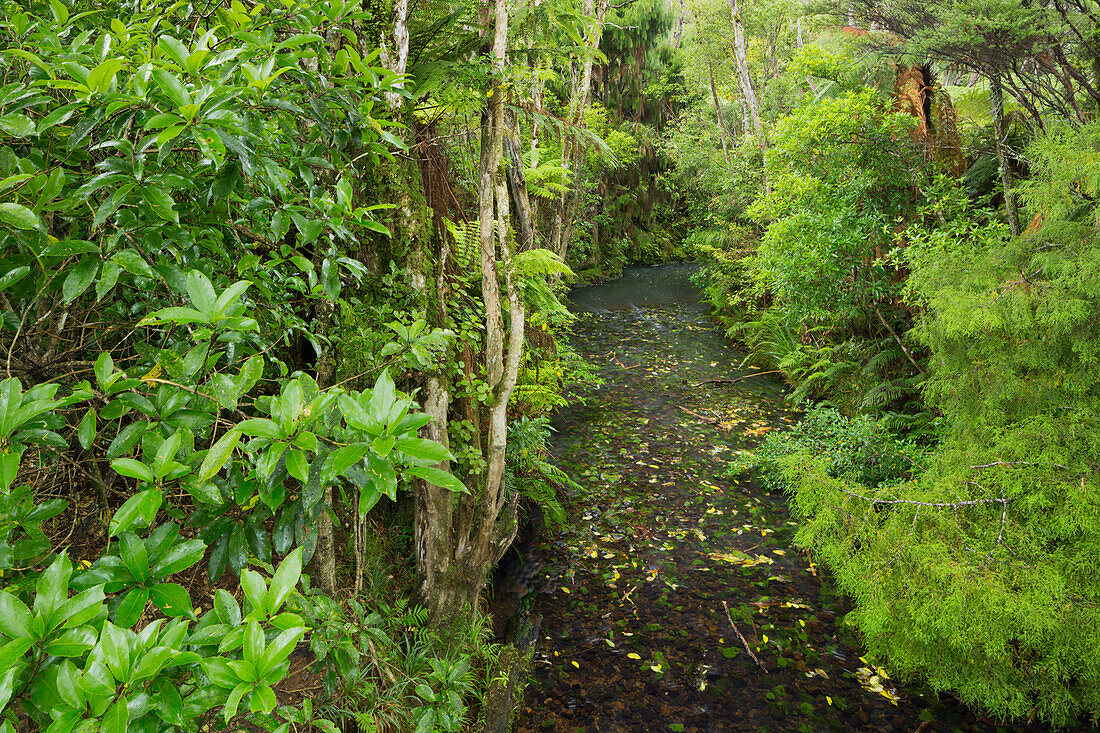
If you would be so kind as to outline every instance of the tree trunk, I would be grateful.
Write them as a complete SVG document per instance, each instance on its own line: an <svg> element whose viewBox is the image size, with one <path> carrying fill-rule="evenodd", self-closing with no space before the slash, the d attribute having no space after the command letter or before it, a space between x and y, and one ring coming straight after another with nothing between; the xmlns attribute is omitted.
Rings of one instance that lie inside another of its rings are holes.
<svg viewBox="0 0 1100 733"><path fill-rule="evenodd" d="M730 159L728 149L727 132L724 120L720 101L717 94L712 65L708 60L708 70L711 93L715 106L724 158L728 167L730 163Z"/></svg>
<svg viewBox="0 0 1100 733"><path fill-rule="evenodd" d="M599 47L606 13L610 5L609 0L583 0L583 13L592 20L592 25L585 40L586 56L581 73L575 77L570 96L568 122L575 128L581 126L589 98L595 50ZM579 195L580 169L583 162L583 147L569 134L564 137L562 160L564 165L574 176L572 191L558 197L555 202L549 247L564 260L568 252L569 234Z"/></svg>
<svg viewBox="0 0 1100 733"><path fill-rule="evenodd" d="M505 0L495 0L491 71L493 82L482 118L478 197L482 299L486 311L485 334L486 375L493 394L487 419L488 436L484 450L485 468L479 482L454 505L454 495L426 484L417 484L416 551L420 593L435 626L443 628L472 611L492 565L499 560L515 535L516 498L510 497L504 479L507 438L507 407L518 377L524 343L524 308L519 286L512 278L512 247L509 240L509 207L507 185L501 173L504 127L503 73L507 39L508 21ZM440 383L429 381L429 399L425 406L441 436L445 436L447 396ZM505 342L500 286L501 273L509 306L509 331Z"/></svg>
<svg viewBox="0 0 1100 733"><path fill-rule="evenodd" d="M1020 232L1020 226L1015 193L1013 189L1012 172L1009 164L1006 141L1007 132L1004 121L1003 100L1003 92L1001 80L999 74L993 73L990 77L990 100L994 131L996 149L1005 204L1006 216L1013 236L1018 236Z"/></svg>

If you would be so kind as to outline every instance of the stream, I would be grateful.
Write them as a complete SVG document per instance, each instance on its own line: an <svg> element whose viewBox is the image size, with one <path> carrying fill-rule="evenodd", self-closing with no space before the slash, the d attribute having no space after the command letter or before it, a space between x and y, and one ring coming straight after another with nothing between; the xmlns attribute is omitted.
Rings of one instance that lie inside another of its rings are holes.
<svg viewBox="0 0 1100 733"><path fill-rule="evenodd" d="M794 528L783 496L766 493L750 475L727 470L737 455L798 417L785 406L783 384L739 367L743 355L710 319L690 279L692 264L630 269L615 282L574 290L570 306L578 313L573 346L597 368L601 382L576 391L572 405L556 417L553 451L556 462L584 488L562 495L570 517L568 528L549 531L523 551L513 593L514 606L542 619L533 672L517 722L518 733L641 731L1021 731L1045 728L1000 726L967 710L948 696L901 686L862 658L857 638L842 622L848 607L809 556L792 545Z"/></svg>

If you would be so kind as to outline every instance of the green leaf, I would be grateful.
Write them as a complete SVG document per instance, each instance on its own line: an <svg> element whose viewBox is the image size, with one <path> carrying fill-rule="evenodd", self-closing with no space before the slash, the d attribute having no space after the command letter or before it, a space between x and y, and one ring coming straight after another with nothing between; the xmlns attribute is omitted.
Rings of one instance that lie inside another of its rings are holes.
<svg viewBox="0 0 1100 733"><path fill-rule="evenodd" d="M96 645L97 637L95 631L89 626L78 626L67 630L59 637L50 643L45 650L47 654L59 657L80 657Z"/></svg>
<svg viewBox="0 0 1100 733"><path fill-rule="evenodd" d="M405 469L405 473L418 477L436 486L454 491L460 493L469 493L468 489L456 478L452 474L433 467L413 466Z"/></svg>
<svg viewBox="0 0 1100 733"><path fill-rule="evenodd" d="M254 571L245 569L241 574L241 585L246 598L252 609L262 613L266 613L268 609L266 608L267 588L266 584L262 577Z"/></svg>
<svg viewBox="0 0 1100 733"><path fill-rule="evenodd" d="M0 203L0 224L12 228L23 230L29 230L41 228L41 224L33 211L21 205L13 203Z"/></svg>
<svg viewBox="0 0 1100 733"><path fill-rule="evenodd" d="M198 481L206 482L221 470L229 458L240 439L241 433L234 428L219 439L210 449L201 464Z"/></svg>
<svg viewBox="0 0 1100 733"><path fill-rule="evenodd" d="M108 352L102 352L93 365L94 371L98 383L102 390L107 386L108 380L113 373L114 369L113 360L111 356Z"/></svg>
<svg viewBox="0 0 1100 733"><path fill-rule="evenodd" d="M103 717L103 721L101 729L102 733L127 733L129 720L128 699L124 696L118 699L111 707Z"/></svg>
<svg viewBox="0 0 1100 733"><path fill-rule="evenodd" d="M115 611L114 620L117 625L124 628L132 628L140 619L150 598L149 590L144 587L135 587L126 593Z"/></svg>
<svg viewBox="0 0 1100 733"><path fill-rule="evenodd" d="M115 471L121 475L152 483L156 480L152 470L143 463L131 458L118 458L111 461L111 466Z"/></svg>
<svg viewBox="0 0 1100 733"><path fill-rule="evenodd" d="M79 424L77 430L78 443L86 450L90 449L97 433L96 412L94 407L89 409Z"/></svg>
<svg viewBox="0 0 1100 733"><path fill-rule="evenodd" d="M309 464L302 451L295 449L291 449L286 452L286 469L289 474L303 484L305 484L309 473Z"/></svg>
<svg viewBox="0 0 1100 733"><path fill-rule="evenodd" d="M0 591L0 631L12 638L26 637L30 635L30 626L32 615L29 609L16 597L5 591Z"/></svg>
<svg viewBox="0 0 1100 733"><path fill-rule="evenodd" d="M235 687L230 694L225 704L223 711L223 717L226 723L236 715L240 701L245 693L251 688L250 684L243 682Z"/></svg>
<svg viewBox="0 0 1100 733"><path fill-rule="evenodd" d="M388 457L395 443L395 437L391 435L389 436L380 436L374 439L372 443L372 447L374 451L379 457L384 458Z"/></svg>
<svg viewBox="0 0 1100 733"><path fill-rule="evenodd" d="M240 608L233 596L223 589L218 589L215 594L215 600L214 607L219 618L223 623L233 627L240 626L242 617Z"/></svg>
<svg viewBox="0 0 1100 733"><path fill-rule="evenodd" d="M30 266L19 266L12 269L0 276L0 291L20 282L30 271Z"/></svg>
<svg viewBox="0 0 1100 733"><path fill-rule="evenodd" d="M275 694L272 688L265 684L261 684L254 690L250 699L250 711L268 714L274 709L277 703Z"/></svg>
<svg viewBox="0 0 1100 733"><path fill-rule="evenodd" d="M141 439L148 427L148 421L141 420L128 425L122 429L108 447L106 456L110 459L113 459L124 454L129 452Z"/></svg>
<svg viewBox="0 0 1100 733"><path fill-rule="evenodd" d="M62 292L65 302L71 302L82 294L90 285L98 272L100 263L97 257L87 256L80 260L68 273L62 285Z"/></svg>
<svg viewBox="0 0 1100 733"><path fill-rule="evenodd" d="M136 495L127 500L113 515L109 527L109 536L114 537L139 522L146 526L151 524L164 499L159 488L152 488Z"/></svg>
<svg viewBox="0 0 1100 733"><path fill-rule="evenodd" d="M159 186L153 185L146 185L142 187L142 194L145 199L151 206L155 214L166 221L171 221L177 224L179 223L179 216L174 207L174 201L172 197L166 190Z"/></svg>
<svg viewBox="0 0 1100 733"><path fill-rule="evenodd" d="M323 483L329 483L338 476L342 476L348 469L360 462L364 455L371 450L371 445L367 443L356 443L334 450L326 457L322 474Z"/></svg>
<svg viewBox="0 0 1100 733"><path fill-rule="evenodd" d="M438 442L433 440L410 437L401 437L396 440L394 446L399 452L418 460L424 460L436 463L453 460L453 456L448 449Z"/></svg>
<svg viewBox="0 0 1100 733"><path fill-rule="evenodd" d="M102 601L105 599L103 585L97 585L86 589L61 604L58 613L61 620L61 625L65 628L71 628L88 623L98 615L102 609Z"/></svg>
<svg viewBox="0 0 1100 733"><path fill-rule="evenodd" d="M177 77L166 70L160 69L155 69L151 74L161 88L176 107L181 108L192 103L191 97Z"/></svg>
<svg viewBox="0 0 1100 733"><path fill-rule="evenodd" d="M186 283L187 292L193 306L212 320L217 313L215 308L216 300L215 292L211 282L205 274L198 270L192 270L187 274Z"/></svg>
<svg viewBox="0 0 1100 733"><path fill-rule="evenodd" d="M136 251L132 249L124 249L112 255L111 260L118 264L118 266L134 275L145 277L152 279L156 279L156 275L152 269L141 255Z"/></svg>
<svg viewBox="0 0 1100 733"><path fill-rule="evenodd" d="M16 113L0 114L0 133L4 133L12 137L26 137L32 135L35 131L35 125L31 119L25 115Z"/></svg>
<svg viewBox="0 0 1100 733"><path fill-rule="evenodd" d="M272 579L270 588L267 593L268 601L270 605L269 612L272 616L277 614L290 593L297 585L300 578L302 563L302 552L301 548L297 548L283 560Z"/></svg>
<svg viewBox="0 0 1100 733"><path fill-rule="evenodd" d="M153 577L165 577L187 569L198 563L205 554L206 546L202 540L195 539L183 542L174 546L161 558L155 564L153 568Z"/></svg>
<svg viewBox="0 0 1100 733"><path fill-rule="evenodd" d="M194 614L189 595L183 587L174 583L162 583L150 587L151 599L158 608L169 617L187 616L193 618Z"/></svg>
<svg viewBox="0 0 1100 733"><path fill-rule="evenodd" d="M144 544L133 532L122 532L120 539L120 555L124 563L131 573L139 582L143 583L148 579L150 570L148 554Z"/></svg>
<svg viewBox="0 0 1100 733"><path fill-rule="evenodd" d="M307 632L307 628L291 628L280 633L264 650L260 658L257 670L261 680L271 670L287 659L297 643Z"/></svg>
<svg viewBox="0 0 1100 733"><path fill-rule="evenodd" d="M225 659L215 657L201 659L200 664L204 672L216 686L227 688L232 688L240 683L240 679L232 668Z"/></svg>
<svg viewBox="0 0 1100 733"><path fill-rule="evenodd" d="M117 282L121 269L114 261L109 261L102 264L100 277L96 285L96 301L101 301L113 289Z"/></svg>

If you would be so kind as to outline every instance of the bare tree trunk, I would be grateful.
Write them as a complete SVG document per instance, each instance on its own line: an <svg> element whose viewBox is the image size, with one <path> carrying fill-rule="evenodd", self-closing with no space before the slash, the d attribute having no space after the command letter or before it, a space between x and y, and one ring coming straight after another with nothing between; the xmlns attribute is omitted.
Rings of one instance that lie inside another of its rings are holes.
<svg viewBox="0 0 1100 733"><path fill-rule="evenodd" d="M802 25L802 19L800 16L797 20L797 48L801 51L803 48ZM806 80L816 98L819 93L817 86L812 77L807 76Z"/></svg>
<svg viewBox="0 0 1100 733"><path fill-rule="evenodd" d="M405 74L409 52L409 44L408 15L409 7L408 0L395 0L392 17L392 36L385 34L379 39L380 57L383 66L398 74ZM388 91L385 95L387 102L391 109L397 109L401 103L401 98L399 94ZM394 85L398 88L403 87L403 82L399 82Z"/></svg>
<svg viewBox="0 0 1100 733"><path fill-rule="evenodd" d="M480 480L452 511L454 496L424 484L417 487L417 560L420 592L435 624L442 627L473 609L491 566L499 560L516 533L516 497L510 497L504 479L507 438L507 407L518 378L524 343L524 306L518 283L512 279L513 257L509 234L509 208L507 184L501 172L504 132L503 73L507 39L508 19L505 0L495 0L492 72L493 82L482 119L478 201L480 221L481 275L482 296L486 312L485 358L488 382L493 391L487 420L488 434L484 453L486 466ZM445 436L447 398L441 385L429 383L429 402L424 406ZM506 344L499 286L502 274L509 307L509 327Z"/></svg>
<svg viewBox="0 0 1100 733"><path fill-rule="evenodd" d="M581 73L574 77L570 98L568 122L574 127L580 127L588 104L594 60L594 52L599 46L607 10L611 0L583 0L583 15L592 19L592 25L585 40L586 54ZM556 198L549 247L564 260L567 255L572 218L575 214L577 202L579 198L580 168L583 161L583 149L574 136L566 135L563 144L562 162L574 176L572 191Z"/></svg>
<svg viewBox="0 0 1100 733"><path fill-rule="evenodd" d="M994 131L996 149L1005 204L1006 216L1013 236L1018 236L1020 232L1020 225L1015 192L1013 188L1012 173L1008 158L1006 141L1007 135L1004 122L1003 97L1002 83L999 75L994 73L990 75L990 100Z"/></svg>
<svg viewBox="0 0 1100 733"><path fill-rule="evenodd" d="M748 66L744 31L737 0L728 0L734 24L735 37L734 42L735 57L741 91L748 113L751 118L758 144L766 162L767 150L767 144L757 98ZM765 164L764 179L765 191L770 193L770 185Z"/></svg>
<svg viewBox="0 0 1100 733"><path fill-rule="evenodd" d="M708 60L708 72L713 101L715 105L720 136L724 157L727 167L730 163L730 159L728 150L727 131L725 125L721 104L717 94L712 65Z"/></svg>

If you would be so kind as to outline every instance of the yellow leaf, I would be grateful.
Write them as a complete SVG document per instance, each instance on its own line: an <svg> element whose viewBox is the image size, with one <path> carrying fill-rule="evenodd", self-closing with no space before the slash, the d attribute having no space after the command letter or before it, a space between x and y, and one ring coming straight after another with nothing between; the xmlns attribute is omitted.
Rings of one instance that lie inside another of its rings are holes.
<svg viewBox="0 0 1100 733"><path fill-rule="evenodd" d="M829 706L830 704L830 707L833 703L832 698L828 696L826 696L826 700Z"/></svg>
<svg viewBox="0 0 1100 733"><path fill-rule="evenodd" d="M766 634L764 634L763 636L762 634L762 639L765 644L768 642L768 638Z"/></svg>
<svg viewBox="0 0 1100 733"><path fill-rule="evenodd" d="M639 654L631 652L633 653L628 653L627 657L634 660L640 660L641 658Z"/></svg>
<svg viewBox="0 0 1100 733"><path fill-rule="evenodd" d="M579 663L575 661L572 661L571 663L574 667L579 669Z"/></svg>

